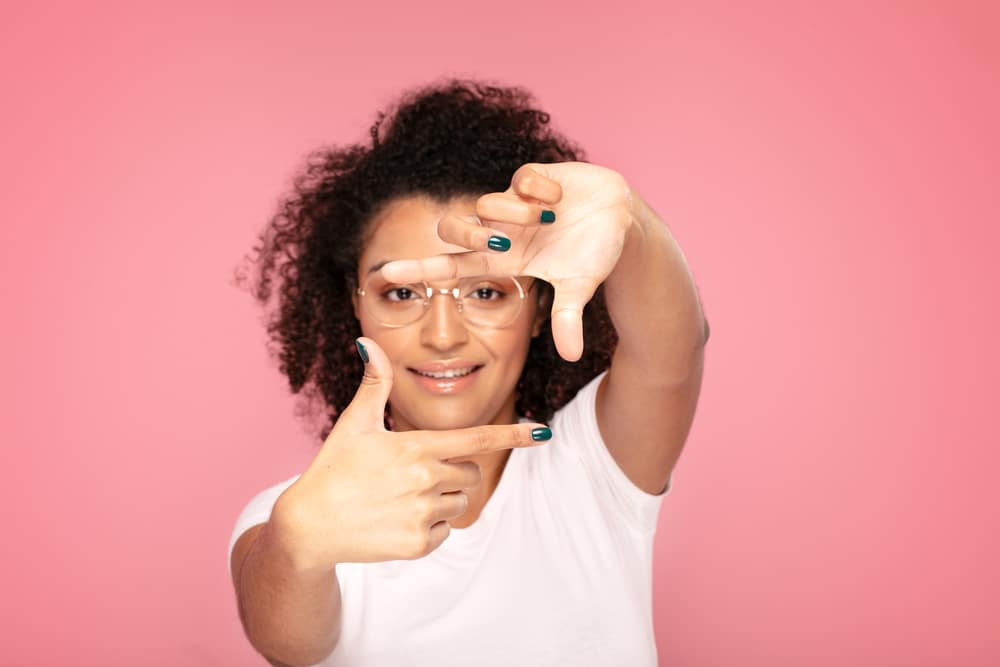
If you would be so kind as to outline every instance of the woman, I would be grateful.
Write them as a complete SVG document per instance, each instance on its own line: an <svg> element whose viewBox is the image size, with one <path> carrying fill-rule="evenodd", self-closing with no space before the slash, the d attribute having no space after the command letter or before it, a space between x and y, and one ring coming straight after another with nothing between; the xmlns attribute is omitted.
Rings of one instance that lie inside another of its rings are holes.
<svg viewBox="0 0 1000 667"><path fill-rule="evenodd" d="M658 511L694 416L708 331L692 276L670 231L616 171L581 161L583 152L547 128L549 119L523 90L455 80L405 94L387 124L383 113L371 129L371 143L318 152L261 239L255 296L268 303L274 280L281 279L280 306L268 326L293 392L301 392L329 415L321 449L306 471L253 497L237 521L230 544L230 564L243 626L251 642L273 665L654 665L657 661L651 614L651 556Z"/></svg>

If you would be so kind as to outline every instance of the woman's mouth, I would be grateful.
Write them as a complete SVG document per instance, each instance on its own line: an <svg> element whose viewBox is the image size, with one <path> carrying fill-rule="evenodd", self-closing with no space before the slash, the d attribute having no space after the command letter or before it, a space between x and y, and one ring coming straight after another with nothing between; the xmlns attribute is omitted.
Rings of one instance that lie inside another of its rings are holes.
<svg viewBox="0 0 1000 667"><path fill-rule="evenodd" d="M482 364L460 369L452 369L445 371L418 371L412 368L408 369L415 377L418 384L434 394L450 394L460 391L472 383L478 376L478 371L482 368Z"/></svg>

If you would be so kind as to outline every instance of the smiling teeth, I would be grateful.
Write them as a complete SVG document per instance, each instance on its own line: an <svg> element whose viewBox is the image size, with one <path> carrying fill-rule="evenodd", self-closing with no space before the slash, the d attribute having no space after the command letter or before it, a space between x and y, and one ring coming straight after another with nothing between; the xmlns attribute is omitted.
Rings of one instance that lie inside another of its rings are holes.
<svg viewBox="0 0 1000 667"><path fill-rule="evenodd" d="M416 371L421 375L437 379L461 377L469 374L475 370L474 368L470 368L463 371L449 371L438 373L424 372Z"/></svg>

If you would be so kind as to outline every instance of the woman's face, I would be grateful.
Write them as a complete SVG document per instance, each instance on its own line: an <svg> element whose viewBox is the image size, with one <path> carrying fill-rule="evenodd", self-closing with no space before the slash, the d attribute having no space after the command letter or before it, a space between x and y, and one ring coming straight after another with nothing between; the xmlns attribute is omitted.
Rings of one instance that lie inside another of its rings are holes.
<svg viewBox="0 0 1000 667"><path fill-rule="evenodd" d="M484 424L514 423L515 388L527 355L531 338L537 335L547 313L547 305L537 304L538 286L528 291L535 279L519 279L527 293L516 320L505 328L491 329L467 324L450 295L436 295L420 320L395 329L379 325L362 306L358 295L354 294L354 311L364 335L376 341L386 353L393 365L394 381L389 400L395 430L448 430ZM437 221L448 215L475 215L476 197L455 199L442 206L425 196L415 195L394 200L373 219L368 229L369 237L358 266L359 284L364 285L372 267L394 259L429 257L441 253L466 252L466 248L444 242L437 234ZM423 378L413 369L417 366L435 362L445 362L480 367L468 377L443 388L435 381ZM441 281L430 284L436 288L453 287L458 281Z"/></svg>

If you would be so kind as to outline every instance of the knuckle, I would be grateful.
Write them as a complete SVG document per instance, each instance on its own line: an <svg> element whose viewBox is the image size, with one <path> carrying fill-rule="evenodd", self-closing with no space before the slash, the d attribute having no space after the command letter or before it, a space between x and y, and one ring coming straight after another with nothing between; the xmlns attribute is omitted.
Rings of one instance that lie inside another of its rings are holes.
<svg viewBox="0 0 1000 667"><path fill-rule="evenodd" d="M521 191L526 193L532 191L537 182L537 178L534 172L527 168L523 168L519 173L518 186Z"/></svg>
<svg viewBox="0 0 1000 667"><path fill-rule="evenodd" d="M536 163L529 162L521 165L515 172L514 179L522 190L530 190L541 182L541 174L535 170Z"/></svg>
<svg viewBox="0 0 1000 667"><path fill-rule="evenodd" d="M481 267L480 270L483 275L489 275L491 272L490 265L491 267L490 255L484 254L480 256Z"/></svg>
<svg viewBox="0 0 1000 667"><path fill-rule="evenodd" d="M428 523L434 512L434 505L429 499L422 499L417 501L416 506L416 510L418 521L418 525L425 529L428 527Z"/></svg>
<svg viewBox="0 0 1000 667"><path fill-rule="evenodd" d="M411 479L416 487L420 490L424 490L432 488L436 483L434 476L427 466L423 464L414 464L411 468L410 475Z"/></svg>
<svg viewBox="0 0 1000 667"><path fill-rule="evenodd" d="M375 386L381 383L381 379L373 374L370 368L366 364L364 371L361 381L361 386Z"/></svg>
<svg viewBox="0 0 1000 667"><path fill-rule="evenodd" d="M401 451L407 460L414 461L421 459L423 456L423 448L421 444L415 440L406 440L401 446Z"/></svg>
<svg viewBox="0 0 1000 667"><path fill-rule="evenodd" d="M458 277L459 271L459 265L457 259L451 254L445 255L445 260L447 263L449 272L448 279L454 279Z"/></svg>
<svg viewBox="0 0 1000 667"><path fill-rule="evenodd" d="M482 428L478 428L473 431L472 438L472 445L475 452L480 453L489 451L491 442L487 431Z"/></svg>

